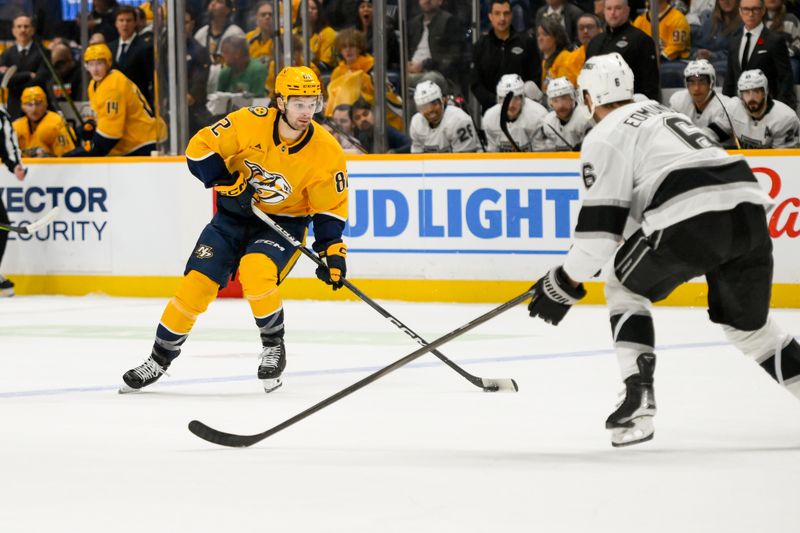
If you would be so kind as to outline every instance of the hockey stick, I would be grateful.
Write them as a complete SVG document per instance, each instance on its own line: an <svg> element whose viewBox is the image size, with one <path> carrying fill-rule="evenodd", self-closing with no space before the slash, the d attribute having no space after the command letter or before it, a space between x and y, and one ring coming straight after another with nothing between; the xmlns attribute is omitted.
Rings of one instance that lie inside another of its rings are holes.
<svg viewBox="0 0 800 533"><path fill-rule="evenodd" d="M370 153L356 138L351 135L343 131L336 123L322 115L321 120L324 124L328 126L336 132L345 137L355 147L363 153Z"/></svg>
<svg viewBox="0 0 800 533"><path fill-rule="evenodd" d="M471 383L487 392L518 392L518 387L514 379L491 379L474 376L460 367L437 350L432 348L431 352L444 363ZM422 346L427 345L426 341L407 326L377 303L362 292L346 279L343 279L343 285L359 298ZM325 264L315 253L311 251L257 207L252 206L253 212L272 229L278 233L293 246L321 267L328 268Z"/></svg>
<svg viewBox="0 0 800 533"><path fill-rule="evenodd" d="M47 213L39 219L29 224L22 226L16 226L0 224L0 230L1 230L23 234L33 234L39 229L47 225L58 215L60 208L57 206L54 207Z"/></svg>
<svg viewBox="0 0 800 533"><path fill-rule="evenodd" d="M65 87L60 77L55 70L54 67L48 58L43 47L40 42L34 39L34 42L37 46L41 57L51 75L61 90L67 102L80 124L82 129L84 128L85 124L77 108ZM62 115L62 119L65 123L67 132L73 142L76 146L79 145L79 141L77 137L77 132L74 132ZM55 109L55 101L53 105Z"/></svg>
<svg viewBox="0 0 800 533"><path fill-rule="evenodd" d="M527 291L466 324L461 326L389 365L375 372L307 409L264 432L252 435L240 435L223 432L210 427L200 421L194 420L189 423L188 428L195 435L207 441L224 446L235 447L247 447L259 442L319 411L427 353L452 340L523 302L533 296L533 287Z"/></svg>
<svg viewBox="0 0 800 533"><path fill-rule="evenodd" d="M741 146L739 141L738 136L735 131L732 121L726 109L724 104L719 96L712 87L712 92L719 102L723 111L725 114L731 128L731 134L734 139L737 149L741 151Z"/></svg>
<svg viewBox="0 0 800 533"><path fill-rule="evenodd" d="M0 89L3 93L3 105L5 106L7 103L7 96L6 91L12 77L17 71L17 65L10 65L6 70L0 82Z"/></svg>
<svg viewBox="0 0 800 533"><path fill-rule="evenodd" d="M514 96L513 92L508 92L504 98L501 108L500 115L500 128L512 146L515 152L521 152L521 150L509 132L507 124L507 116L510 103Z"/></svg>
<svg viewBox="0 0 800 533"><path fill-rule="evenodd" d="M548 125L555 135L559 137L566 145L566 146L570 148L570 151L575 151L575 147L568 142L564 137L560 135L557 131L552 125L548 123L547 125Z"/></svg>

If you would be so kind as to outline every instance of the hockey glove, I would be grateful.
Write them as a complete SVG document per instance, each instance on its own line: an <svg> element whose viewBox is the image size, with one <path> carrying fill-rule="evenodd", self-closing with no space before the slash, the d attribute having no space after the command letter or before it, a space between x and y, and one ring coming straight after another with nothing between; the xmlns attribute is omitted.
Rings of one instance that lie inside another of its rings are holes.
<svg viewBox="0 0 800 533"><path fill-rule="evenodd" d="M586 292L582 284L573 288L570 284L563 268L559 266L552 269L535 283L533 287L534 293L528 308L531 317L539 317L546 322L557 326L572 306L585 296Z"/></svg>
<svg viewBox="0 0 800 533"><path fill-rule="evenodd" d="M318 266L316 270L316 274L319 279L327 284L332 286L333 290L337 290L343 286L343 281L346 275L346 245L340 240L336 240L329 243L323 250L319 252L319 257L326 263L327 267Z"/></svg>
<svg viewBox="0 0 800 533"><path fill-rule="evenodd" d="M252 184L247 183L245 187L237 194L226 193L217 189L217 207L222 210L236 217L247 218L254 216L251 208L253 197L256 192ZM238 171L232 174L238 178Z"/></svg>

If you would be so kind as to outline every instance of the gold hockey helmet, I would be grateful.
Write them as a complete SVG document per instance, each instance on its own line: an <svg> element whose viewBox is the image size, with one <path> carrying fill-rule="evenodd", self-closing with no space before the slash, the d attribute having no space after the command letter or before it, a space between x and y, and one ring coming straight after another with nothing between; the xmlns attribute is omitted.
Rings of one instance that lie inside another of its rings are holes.
<svg viewBox="0 0 800 533"><path fill-rule="evenodd" d="M84 53L84 62L88 62L92 60L105 60L109 67L112 63L112 56L111 51L105 43L96 43L98 44L93 44L87 47Z"/></svg>

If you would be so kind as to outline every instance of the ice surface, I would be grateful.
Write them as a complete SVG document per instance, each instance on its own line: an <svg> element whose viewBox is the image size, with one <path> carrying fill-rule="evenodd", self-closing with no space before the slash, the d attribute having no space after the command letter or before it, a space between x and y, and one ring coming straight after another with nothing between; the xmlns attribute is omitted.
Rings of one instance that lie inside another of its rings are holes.
<svg viewBox="0 0 800 533"><path fill-rule="evenodd" d="M476 376L516 378L519 393L486 394L428 355L247 450L223 448L198 439L185 428L192 418L233 433L260 433L417 348L414 342L361 302L286 301L288 365L283 388L266 396L255 377L259 338L245 301L219 300L203 315L167 377L141 394L117 395L121 374L146 358L165 299L17 297L0 301L0 531L7 532L436 532L538 531L543 532L796 532L800 526L800 403L727 344L720 329L708 322L703 309L657 308L656 435L652 442L625 449L612 449L604 424L621 386L604 307L577 307L557 329L529 318L523 307L510 311L440 349ZM490 305L382 303L430 341L490 309ZM786 330L798 335L799 311L777 310L773 316Z"/></svg>

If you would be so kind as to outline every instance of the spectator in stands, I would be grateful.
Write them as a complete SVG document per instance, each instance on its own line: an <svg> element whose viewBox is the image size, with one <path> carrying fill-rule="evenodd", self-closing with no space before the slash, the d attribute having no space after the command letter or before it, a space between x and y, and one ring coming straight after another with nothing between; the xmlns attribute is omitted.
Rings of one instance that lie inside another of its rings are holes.
<svg viewBox="0 0 800 533"><path fill-rule="evenodd" d="M110 42L118 37L115 27L115 14L118 4L116 0L94 0L92 3L92 10L89 16L88 27L90 34L97 33L102 34L105 40L99 42Z"/></svg>
<svg viewBox="0 0 800 533"><path fill-rule="evenodd" d="M249 47L249 54L251 58L259 61L266 65L272 62L273 56L274 14L273 0L262 0L256 4L255 12L256 28L247 33L246 37Z"/></svg>
<svg viewBox="0 0 800 533"><path fill-rule="evenodd" d="M764 20L766 27L780 36L786 41L793 73L793 81L796 83L800 82L800 19L792 13L788 13L784 0L765 0L766 14Z"/></svg>
<svg viewBox="0 0 800 533"><path fill-rule="evenodd" d="M82 73L79 65L75 60L72 50L69 46L63 43L57 43L51 46L51 58L54 69L63 84L63 90L66 91L66 95L74 101L83 99ZM52 94L59 100L66 100L61 87L53 80L51 83Z"/></svg>
<svg viewBox="0 0 800 533"><path fill-rule="evenodd" d="M426 72L437 71L453 83L447 92L453 94L463 94L461 72L461 58L464 32L458 20L449 13L441 9L442 0L418 0L421 13L409 20L407 35L407 50L409 59L406 70L410 87L414 87Z"/></svg>
<svg viewBox="0 0 800 533"><path fill-rule="evenodd" d="M34 30L31 18L26 15L19 15L12 21L12 31L16 44L6 49L0 57L0 77L11 65L16 65L17 71L10 79L8 85L7 110L12 119L16 119L22 114L20 98L25 87L32 85L37 85L45 88L49 80L49 72L41 54L42 49L34 43Z"/></svg>
<svg viewBox="0 0 800 533"><path fill-rule="evenodd" d="M106 43L106 39L103 33L97 32L90 35L88 44L90 45L95 44L104 44Z"/></svg>
<svg viewBox="0 0 800 533"><path fill-rule="evenodd" d="M386 62L388 68L399 68L400 54L399 45L399 41L395 32L396 25L396 20L387 14L385 17L384 30L386 41ZM357 11L356 28L364 33L367 46L367 52L372 53L373 47L372 26L373 28L373 9L372 0L359 0Z"/></svg>
<svg viewBox="0 0 800 533"><path fill-rule="evenodd" d="M728 50L731 40L742 27L742 22L739 16L738 0L716 0L712 9L700 14L700 26L693 26L691 40L693 58L708 60L713 66L719 77L724 78L727 68Z"/></svg>
<svg viewBox="0 0 800 533"><path fill-rule="evenodd" d="M550 80L564 76L568 78L573 84L577 83L578 71L572 71L570 67L567 34L561 24L555 19L551 17L543 17L537 28L537 42L542 61L542 74L541 89L545 91Z"/></svg>
<svg viewBox="0 0 800 533"><path fill-rule="evenodd" d="M583 10L575 5L566 0L546 0L546 4L538 9L536 13L533 27L539 28L544 17L548 17L552 18L560 24L565 31L569 43L577 42L577 20L583 14Z"/></svg>
<svg viewBox="0 0 800 533"><path fill-rule="evenodd" d="M426 80L419 83L414 93L414 99L418 111L412 118L409 131L412 142L411 153L461 153L482 151L479 142L472 118L460 108L454 105L448 105L439 86L430 80Z"/></svg>
<svg viewBox="0 0 800 533"><path fill-rule="evenodd" d="M577 20L577 29L579 46L571 52L567 62L569 71L579 73L586 59L586 48L588 44L598 33L602 32L602 21L594 13L585 13Z"/></svg>
<svg viewBox="0 0 800 533"><path fill-rule="evenodd" d="M683 13L671 5L669 0L658 0L659 18L658 28L659 34L660 66L660 81L662 87L679 87L683 86L682 74L686 64L685 60L689 58L690 52L690 27ZM650 20L649 8L635 19L633 26L641 30L652 37L652 29Z"/></svg>
<svg viewBox="0 0 800 533"><path fill-rule="evenodd" d="M742 34L732 39L729 48L726 79L723 88L723 94L734 97L737 81L744 70L761 69L769 83L769 95L795 109L796 103L788 52L785 42L780 36L766 28L762 21L765 13L764 0L740 0L739 12L743 25Z"/></svg>
<svg viewBox="0 0 800 533"><path fill-rule="evenodd" d="M266 96L266 88L267 68L262 62L249 58L247 41L243 36L233 35L222 40L221 51L225 66L220 73L218 81L217 90L221 92L243 93L258 97Z"/></svg>
<svg viewBox="0 0 800 533"><path fill-rule="evenodd" d="M305 66L303 48L303 42L301 37L296 33L292 35L292 64L295 66ZM274 61L269 63L266 85L269 96L275 93L275 83L276 77ZM314 72L318 79L321 79L321 74L319 69L313 61L309 68ZM323 97L327 95L327 89L323 83L322 88Z"/></svg>
<svg viewBox="0 0 800 533"><path fill-rule="evenodd" d="M322 118L322 123L329 131L339 143L345 153L352 153L359 154L368 152L368 150L362 146L355 134L353 123L351 116L352 112L352 106L348 104L340 104L334 110L332 119Z"/></svg>
<svg viewBox="0 0 800 533"><path fill-rule="evenodd" d="M25 157L60 157L65 153L75 148L76 134L66 123L63 117L54 111L47 111L48 104L45 92L41 87L34 86L24 89L21 98L24 115L12 123L17 134L20 149Z"/></svg>
<svg viewBox="0 0 800 533"><path fill-rule="evenodd" d="M328 19L335 30L338 31L348 28L355 27L356 23L359 0L330 0L325 10Z"/></svg>
<svg viewBox="0 0 800 533"><path fill-rule="evenodd" d="M326 16L318 0L308 0L308 14L307 18L310 29L309 34L309 48L311 53L312 61L321 72L329 72L336 66L335 51L335 41L337 33L328 23ZM301 32L301 21L298 20L297 27L297 31Z"/></svg>
<svg viewBox="0 0 800 533"><path fill-rule="evenodd" d="M114 58L113 67L122 72L125 76L136 84L151 106L153 102L153 89L154 55L152 43L147 42L136 34L136 24L137 10L131 6L123 5L118 8L115 19L115 27L120 37L108 44Z"/></svg>
<svg viewBox="0 0 800 533"><path fill-rule="evenodd" d="M715 4L715 0L691 0L689 7L689 11L685 14L688 22L693 28L701 24L701 20L704 14L713 10ZM694 40L694 34L691 39Z"/></svg>
<svg viewBox="0 0 800 533"><path fill-rule="evenodd" d="M364 98L360 98L352 105L351 112L351 120L353 124L358 130L358 139L361 145L370 153L375 153L374 146L374 116L371 105ZM385 128L387 139L387 153L409 153L411 142L409 138L404 134L387 123Z"/></svg>
<svg viewBox="0 0 800 533"><path fill-rule="evenodd" d="M620 53L634 73L634 92L642 94L651 99L659 100L660 92L658 69L656 58L655 44L650 36L631 25L629 20L630 10L627 0L605 0L604 9L604 16L607 26L604 32L597 35L588 44L586 50L586 58L613 52Z"/></svg>
<svg viewBox="0 0 800 533"><path fill-rule="evenodd" d="M90 103L96 117L96 127L88 150L80 145L64 155L66 157L99 156L131 156L150 155L157 147L156 142L163 138L165 133L165 123L156 117L136 85L121 72L112 68L112 54L107 45L102 43L89 46L84 53L84 64L91 77L88 90Z"/></svg>
<svg viewBox="0 0 800 533"><path fill-rule="evenodd" d="M671 108L689 117L696 126L703 128L709 128L718 141L728 137L714 124L726 122L725 110L730 107L733 103L729 97L717 94L715 90L716 82L716 73L712 64L706 60L702 59L690 62L685 69L684 76L686 89L677 91L671 95L669 102Z"/></svg>
<svg viewBox="0 0 800 533"><path fill-rule="evenodd" d="M186 50L188 60L187 64L188 88L187 98L189 129L190 136L211 122L211 117L205 105L207 98L207 85L211 60L207 50L203 47L192 37L196 26L196 15L192 10L186 9L184 17L185 22Z"/></svg>
<svg viewBox="0 0 800 533"><path fill-rule="evenodd" d="M516 32L511 26L512 13L510 0L492 0L489 14L490 30L477 41L473 48L473 56L470 86L473 94L479 102L484 113L496 103L495 89L502 75L507 74L518 74L525 81L529 81L539 84L541 77L541 62L535 40L523 32Z"/></svg>
<svg viewBox="0 0 800 533"><path fill-rule="evenodd" d="M245 36L245 32L238 26L232 23L230 18L232 10L232 0L209 0L207 6L208 23L202 27L195 33L194 37L200 45L207 49L211 57L214 64L222 63L221 44L224 39L231 36Z"/></svg>
<svg viewBox="0 0 800 533"><path fill-rule="evenodd" d="M331 116L334 108L341 103L353 104L360 96L370 105L374 102L375 84L372 75L375 57L365 52L365 42L363 33L353 28L338 32L336 39L335 46L342 59L332 73L328 85L328 99L325 115ZM386 114L387 122L395 128L399 130L403 129L402 116L402 101L394 92L390 84L383 82L377 87L385 87L388 110Z"/></svg>

